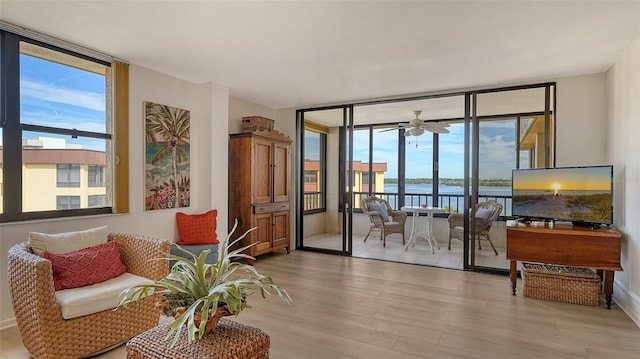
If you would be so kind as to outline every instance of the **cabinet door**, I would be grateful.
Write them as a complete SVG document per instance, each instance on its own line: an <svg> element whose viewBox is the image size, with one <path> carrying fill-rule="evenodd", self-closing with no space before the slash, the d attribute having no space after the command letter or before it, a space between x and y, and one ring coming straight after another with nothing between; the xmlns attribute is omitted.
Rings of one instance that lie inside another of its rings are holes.
<svg viewBox="0 0 640 359"><path fill-rule="evenodd" d="M258 255L269 252L271 251L272 245L273 225L272 218L273 218L271 213L266 213L264 214L258 214L254 215L254 226L258 228L254 230L252 239L260 243L253 247L252 251L253 255Z"/></svg>
<svg viewBox="0 0 640 359"><path fill-rule="evenodd" d="M287 211L273 213L273 248L281 248L285 247L289 248L290 244L289 237L289 212Z"/></svg>
<svg viewBox="0 0 640 359"><path fill-rule="evenodd" d="M274 198L273 202L285 202L289 201L289 188L290 174L289 167L290 169L289 161L290 163L289 145L285 143L276 143L274 145Z"/></svg>
<svg viewBox="0 0 640 359"><path fill-rule="evenodd" d="M268 203L272 202L273 175L272 177L273 157L272 142L265 139L255 138L253 144L253 168L254 172L252 176L253 191L252 192L252 203Z"/></svg>

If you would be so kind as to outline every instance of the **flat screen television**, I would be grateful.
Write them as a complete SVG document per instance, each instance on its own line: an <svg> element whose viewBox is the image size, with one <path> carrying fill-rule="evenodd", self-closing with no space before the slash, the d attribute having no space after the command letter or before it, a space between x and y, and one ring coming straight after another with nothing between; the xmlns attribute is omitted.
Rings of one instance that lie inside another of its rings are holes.
<svg viewBox="0 0 640 359"><path fill-rule="evenodd" d="M545 220L570 221L574 224L595 225L604 224L609 225L613 224L613 165L601 166L573 167L534 169L518 169L512 171L512 216L534 220Z"/></svg>

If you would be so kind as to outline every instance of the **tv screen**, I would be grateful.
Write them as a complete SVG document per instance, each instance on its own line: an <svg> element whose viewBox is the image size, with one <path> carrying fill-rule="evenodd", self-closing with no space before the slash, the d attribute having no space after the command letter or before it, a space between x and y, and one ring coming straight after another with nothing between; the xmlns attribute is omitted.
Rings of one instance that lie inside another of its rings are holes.
<svg viewBox="0 0 640 359"><path fill-rule="evenodd" d="M578 223L597 224L613 224L613 188L612 184L613 172L613 166L591 166L589 167L577 167L512 170L512 215L518 217L525 217L533 219L548 219Z"/></svg>

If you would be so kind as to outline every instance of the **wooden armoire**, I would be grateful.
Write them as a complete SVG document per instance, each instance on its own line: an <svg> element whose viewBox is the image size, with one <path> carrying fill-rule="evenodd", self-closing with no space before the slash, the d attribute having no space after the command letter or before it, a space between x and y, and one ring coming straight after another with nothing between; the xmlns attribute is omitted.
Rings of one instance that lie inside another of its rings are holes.
<svg viewBox="0 0 640 359"><path fill-rule="evenodd" d="M247 253L254 257L280 249L290 250L290 194L291 186L290 179L292 162L290 152L291 138L275 130L255 130L255 131L230 135L229 150L229 231L233 226L236 218L239 225L231 239L236 239L250 228L257 227L243 239L242 246L258 242L258 244L251 247Z"/></svg>

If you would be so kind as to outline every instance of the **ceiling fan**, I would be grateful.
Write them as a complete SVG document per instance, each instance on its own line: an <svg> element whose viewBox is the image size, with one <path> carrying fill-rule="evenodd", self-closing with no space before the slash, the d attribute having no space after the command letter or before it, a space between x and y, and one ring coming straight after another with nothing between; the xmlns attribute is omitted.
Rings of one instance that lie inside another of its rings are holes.
<svg viewBox="0 0 640 359"><path fill-rule="evenodd" d="M420 120L419 116L422 112L421 110L413 111L415 115L415 119L411 119L409 123L404 123L398 124L398 127L384 130L380 132L393 130L398 129L406 129L405 136L419 136L423 134L427 131L440 134L449 133L449 130L446 128L450 125L435 122L431 122Z"/></svg>

